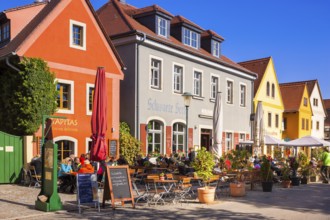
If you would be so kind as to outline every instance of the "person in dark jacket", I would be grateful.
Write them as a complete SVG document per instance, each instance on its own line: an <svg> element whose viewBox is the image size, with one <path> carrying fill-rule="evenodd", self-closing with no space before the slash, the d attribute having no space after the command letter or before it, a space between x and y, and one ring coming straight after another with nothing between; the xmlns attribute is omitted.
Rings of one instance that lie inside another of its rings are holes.
<svg viewBox="0 0 330 220"><path fill-rule="evenodd" d="M32 159L30 163L30 165L35 167L35 170L37 175L41 175L42 169L42 162L41 157L42 156L38 155Z"/></svg>

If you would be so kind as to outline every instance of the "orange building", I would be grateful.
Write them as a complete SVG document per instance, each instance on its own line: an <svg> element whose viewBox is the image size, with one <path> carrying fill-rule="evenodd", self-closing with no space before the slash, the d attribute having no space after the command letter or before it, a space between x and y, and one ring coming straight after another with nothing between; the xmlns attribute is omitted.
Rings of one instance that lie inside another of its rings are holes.
<svg viewBox="0 0 330 220"><path fill-rule="evenodd" d="M120 82L123 78L123 65L113 46L101 25L89 0L59 0L32 4L7 10L1 13L0 20L0 26L3 33L0 39L0 60L6 60L7 67L15 69L12 61L16 58L29 57L39 57L46 61L51 70L55 73L58 84L57 88L59 92L57 116L63 116L67 119L52 119L52 126L51 133L48 137L54 140L59 146L59 160L72 153L78 155L87 152L90 145L92 100L93 91L97 67L102 65L105 69L107 80L108 106L108 130L106 136L106 140L119 139L119 96ZM35 135L40 137L40 131ZM38 149L34 149L35 154Z"/></svg>

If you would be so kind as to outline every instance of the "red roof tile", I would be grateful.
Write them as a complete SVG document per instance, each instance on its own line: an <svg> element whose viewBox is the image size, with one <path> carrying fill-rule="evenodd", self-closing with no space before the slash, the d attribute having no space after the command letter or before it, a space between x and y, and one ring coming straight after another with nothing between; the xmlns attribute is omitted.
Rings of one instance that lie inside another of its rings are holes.
<svg viewBox="0 0 330 220"><path fill-rule="evenodd" d="M293 82L294 83L286 83L280 84L280 88L283 102L284 106L284 112L298 112L300 108L300 106L303 96L304 91L306 84L297 83Z"/></svg>
<svg viewBox="0 0 330 220"><path fill-rule="evenodd" d="M40 3L36 3L32 4L5 10L2 14L15 10L23 10L27 8L32 7L38 6L41 4L46 4L46 6L42 8L38 14L23 28L21 32L16 35L9 43L0 49L0 58L6 56L11 55L16 52L17 48L19 48L30 35L38 26L51 12L61 1L56 0L52 1L47 1ZM125 67L123 63L115 48L101 23L89 0L86 0L86 2L101 30L108 42L116 57L122 68Z"/></svg>
<svg viewBox="0 0 330 220"><path fill-rule="evenodd" d="M171 25L176 25L184 23L188 24L202 31L203 31L205 30L196 24L187 19L180 15L178 15L174 17L171 21Z"/></svg>
<svg viewBox="0 0 330 220"><path fill-rule="evenodd" d="M255 95L260 85L262 79L265 73L265 71L268 65L271 58L272 57L265 57L267 58L263 58L241 62L237 63L245 68L250 70L258 75L258 78L255 80L254 85L254 95Z"/></svg>
<svg viewBox="0 0 330 220"><path fill-rule="evenodd" d="M324 100L325 107L326 109L330 109L330 99L324 99L323 102Z"/></svg>
<svg viewBox="0 0 330 220"><path fill-rule="evenodd" d="M213 56L208 52L200 47L198 50L185 45L182 42L171 36L168 38L161 37L145 26L140 23L131 16L137 8L128 4L121 3L116 0L111 0L100 8L97 13L105 28L107 32L112 39L115 39L122 36L139 33L145 33L148 38L158 42L195 55L229 67L232 67L243 72L248 74L252 76L256 76L256 74L245 68L239 65L233 61L224 56L217 58ZM181 16L177 16L171 20L176 18L176 22L178 22L178 19L182 19L182 22L188 22L188 20ZM194 25L203 30L198 26L189 21L190 24Z"/></svg>
<svg viewBox="0 0 330 220"><path fill-rule="evenodd" d="M160 7L161 6L155 5L151 5L153 6L149 6L142 8L134 10L131 11L132 14L130 15L137 16L135 15L140 15L151 12L160 12L167 15L171 17L174 17L174 15L173 15L169 12Z"/></svg>
<svg viewBox="0 0 330 220"><path fill-rule="evenodd" d="M213 36L220 39L222 41L224 41L224 38L213 31L211 30L208 30L204 31L201 35L201 37L211 37Z"/></svg>

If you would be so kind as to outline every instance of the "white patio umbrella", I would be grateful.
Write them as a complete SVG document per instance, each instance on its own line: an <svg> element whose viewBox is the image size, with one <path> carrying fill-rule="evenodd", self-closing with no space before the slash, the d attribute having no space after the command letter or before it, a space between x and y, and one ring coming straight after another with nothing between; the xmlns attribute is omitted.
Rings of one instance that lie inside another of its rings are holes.
<svg viewBox="0 0 330 220"><path fill-rule="evenodd" d="M330 146L330 142L320 139L316 137L310 136L305 136L300 138L287 142L286 143L287 146L302 147L302 146L309 147L327 146L329 147Z"/></svg>
<svg viewBox="0 0 330 220"><path fill-rule="evenodd" d="M265 135L264 137L264 141L265 145L283 146L287 146L287 143L289 143L282 140L275 137L269 135Z"/></svg>
<svg viewBox="0 0 330 220"><path fill-rule="evenodd" d="M217 157L221 157L222 155L222 141L223 121L223 113L221 101L221 92L218 92L216 96L216 97L213 114L213 135L214 143L212 147L212 151Z"/></svg>
<svg viewBox="0 0 330 220"><path fill-rule="evenodd" d="M264 144L263 121L263 111L262 102L258 100L258 104L256 109L255 120L255 129L254 148L254 152L257 156L258 155L261 153L261 148Z"/></svg>

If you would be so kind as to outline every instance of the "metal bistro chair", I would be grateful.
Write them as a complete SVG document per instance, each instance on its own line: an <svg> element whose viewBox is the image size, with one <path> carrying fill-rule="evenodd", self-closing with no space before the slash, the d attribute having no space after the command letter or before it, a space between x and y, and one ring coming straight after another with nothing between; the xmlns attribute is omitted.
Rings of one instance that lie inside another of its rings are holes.
<svg viewBox="0 0 330 220"><path fill-rule="evenodd" d="M144 181L146 182L145 188L146 186L146 197L148 206L150 206L150 204L154 204L156 205L159 203L165 204L163 197L166 192L163 188L158 187L158 186L155 182L155 178L148 178Z"/></svg>
<svg viewBox="0 0 330 220"><path fill-rule="evenodd" d="M190 189L192 188L191 179L190 177L185 177L179 182L178 186L174 191L174 196L173 203L175 204L178 202L180 202L182 206L182 202L186 202L188 198L192 198L191 194L193 194L193 191Z"/></svg>
<svg viewBox="0 0 330 220"><path fill-rule="evenodd" d="M41 175L38 175L36 172L35 166L30 166L30 169L28 171L31 178L31 179L29 187L33 184L34 184L34 187L40 187L41 185Z"/></svg>

